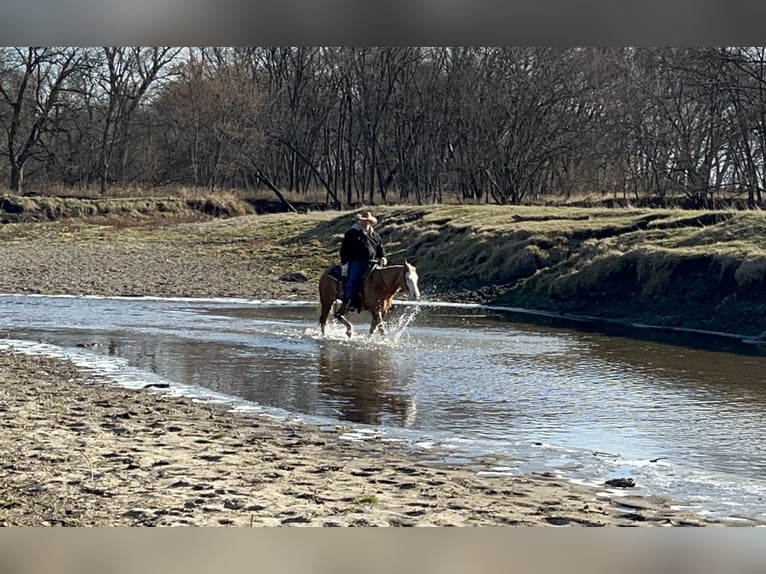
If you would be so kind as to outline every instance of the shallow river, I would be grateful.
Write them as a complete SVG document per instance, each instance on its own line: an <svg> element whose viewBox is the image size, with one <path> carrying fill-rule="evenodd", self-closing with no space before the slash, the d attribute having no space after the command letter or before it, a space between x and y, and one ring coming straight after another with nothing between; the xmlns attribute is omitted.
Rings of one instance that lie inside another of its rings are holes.
<svg viewBox="0 0 766 574"><path fill-rule="evenodd" d="M130 298L87 298L3 295L0 346L65 357L136 389L151 383L170 383L171 392L230 402L237 409L325 424L339 422L412 442L413 448L432 448L436 458L458 462L490 452L508 460L492 472L509 474L545 469L587 484L601 484L608 478L632 477L640 487L631 493L668 495L712 516L755 516L766 520L766 461L762 452L766 430L766 357L749 347L720 350L736 344L721 339L663 342L605 335L565 326L518 321L519 316L499 309L434 303L398 304L389 319L388 337L367 339L367 314L354 317L357 333L350 342L335 324L326 338L317 334L315 302Z"/></svg>

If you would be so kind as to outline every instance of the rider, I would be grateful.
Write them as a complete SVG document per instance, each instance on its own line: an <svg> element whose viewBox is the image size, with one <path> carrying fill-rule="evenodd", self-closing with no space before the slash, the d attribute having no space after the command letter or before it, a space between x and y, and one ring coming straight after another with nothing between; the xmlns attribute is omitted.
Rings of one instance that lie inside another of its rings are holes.
<svg viewBox="0 0 766 574"><path fill-rule="evenodd" d="M377 224L377 219L368 211L357 216L357 220L354 224L344 235L340 250L340 257L342 266L348 264L348 270L345 278L343 302L348 311L361 310L361 304L359 292L365 278L373 263L377 262L384 267L387 263L381 238L372 227Z"/></svg>

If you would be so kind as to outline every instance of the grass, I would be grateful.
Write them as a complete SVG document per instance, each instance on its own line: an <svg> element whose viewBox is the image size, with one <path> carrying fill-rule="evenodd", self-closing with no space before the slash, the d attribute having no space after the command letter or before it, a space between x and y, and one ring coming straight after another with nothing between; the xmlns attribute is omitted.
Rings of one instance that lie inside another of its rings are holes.
<svg viewBox="0 0 766 574"><path fill-rule="evenodd" d="M375 505L379 503L379 499L376 495L372 494L364 495L358 497L353 500L353 504L358 505Z"/></svg>

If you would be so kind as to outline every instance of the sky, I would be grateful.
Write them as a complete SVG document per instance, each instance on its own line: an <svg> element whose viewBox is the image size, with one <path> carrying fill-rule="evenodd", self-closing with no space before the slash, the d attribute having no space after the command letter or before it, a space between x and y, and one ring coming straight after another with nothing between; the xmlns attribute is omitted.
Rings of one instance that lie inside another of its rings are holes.
<svg viewBox="0 0 766 574"><path fill-rule="evenodd" d="M281 0L274 2L255 0L24 0L5 3L0 28L5 45L206 45L480 45L649 46L763 45L766 4L759 0L643 0L639 3L620 0L384 0L366 3L358 0Z"/></svg>

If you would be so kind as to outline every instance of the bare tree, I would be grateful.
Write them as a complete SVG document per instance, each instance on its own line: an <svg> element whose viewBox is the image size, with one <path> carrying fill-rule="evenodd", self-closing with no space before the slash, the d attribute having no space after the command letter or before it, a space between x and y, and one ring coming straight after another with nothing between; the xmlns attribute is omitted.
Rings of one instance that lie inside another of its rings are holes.
<svg viewBox="0 0 766 574"><path fill-rule="evenodd" d="M305 193L311 187L323 187L334 203L339 204L334 181L336 174L332 164L328 164L328 136L327 127L335 110L338 97L339 79L328 71L324 51L319 48L271 48L254 52L251 62L255 75L260 81L268 104L262 116L264 130L272 145L276 147L274 155L280 158L279 163L271 167L276 179L285 178L288 189Z"/></svg>
<svg viewBox="0 0 766 574"><path fill-rule="evenodd" d="M123 179L129 149L128 142L131 121L137 109L153 84L158 80L166 67L173 62L180 52L179 48L155 47L148 48L136 47L103 47L103 66L96 69L96 77L104 96L105 102L101 124L100 173L100 188L102 196L107 193L114 156L118 156L118 166L117 179Z"/></svg>
<svg viewBox="0 0 766 574"><path fill-rule="evenodd" d="M766 48L709 48L703 51L707 62L721 77L722 88L728 95L728 104L724 119L733 127L728 142L728 152L731 156L732 170L732 186L747 192L747 205L753 208L764 203L763 193L766 188L766 175L765 171L766 159Z"/></svg>
<svg viewBox="0 0 766 574"><path fill-rule="evenodd" d="M0 96L6 108L0 115L0 123L6 136L5 154L9 161L10 171L9 188L19 193L23 190L25 165L40 149L41 136L50 120L52 112L61 100L62 93L68 89L67 80L82 64L82 52L75 48L31 48L7 48L0 51Z"/></svg>
<svg viewBox="0 0 766 574"><path fill-rule="evenodd" d="M212 191L222 186L233 185L244 169L255 171L262 143L262 133L258 127L260 95L252 79L246 72L219 53L215 58L203 50L192 54L179 71L180 79L169 84L157 99L156 105L166 123L165 142L184 155L187 175L195 185L204 185Z"/></svg>
<svg viewBox="0 0 766 574"><path fill-rule="evenodd" d="M365 145L363 161L368 174L366 181L369 193L368 198L369 204L374 204L376 183L380 195L385 202L385 185L379 169L379 157L381 133L391 119L390 108L391 100L397 85L400 81L404 70L413 55L413 50L405 48L371 48L365 47L352 49L351 53L354 87L357 121Z"/></svg>
<svg viewBox="0 0 766 574"><path fill-rule="evenodd" d="M554 161L573 151L577 145L580 126L577 95L572 78L576 76L570 51L556 49L516 48L493 50L484 64L491 91L485 114L492 127L491 139L496 143L485 170L490 181L492 195L498 203L520 203L527 197L537 194Z"/></svg>
<svg viewBox="0 0 766 574"><path fill-rule="evenodd" d="M353 203L475 201L517 204L597 193L658 205L677 200L686 205L712 206L720 199L746 197L748 206L762 206L766 175L766 48L542 48L290 47L190 48L110 47L102 48L0 48L0 127L4 135L0 173L18 191L31 182L89 185L97 181L103 194L113 182L181 183L217 188L266 186L283 198L282 189L301 194L323 190L327 203L339 207Z"/></svg>

